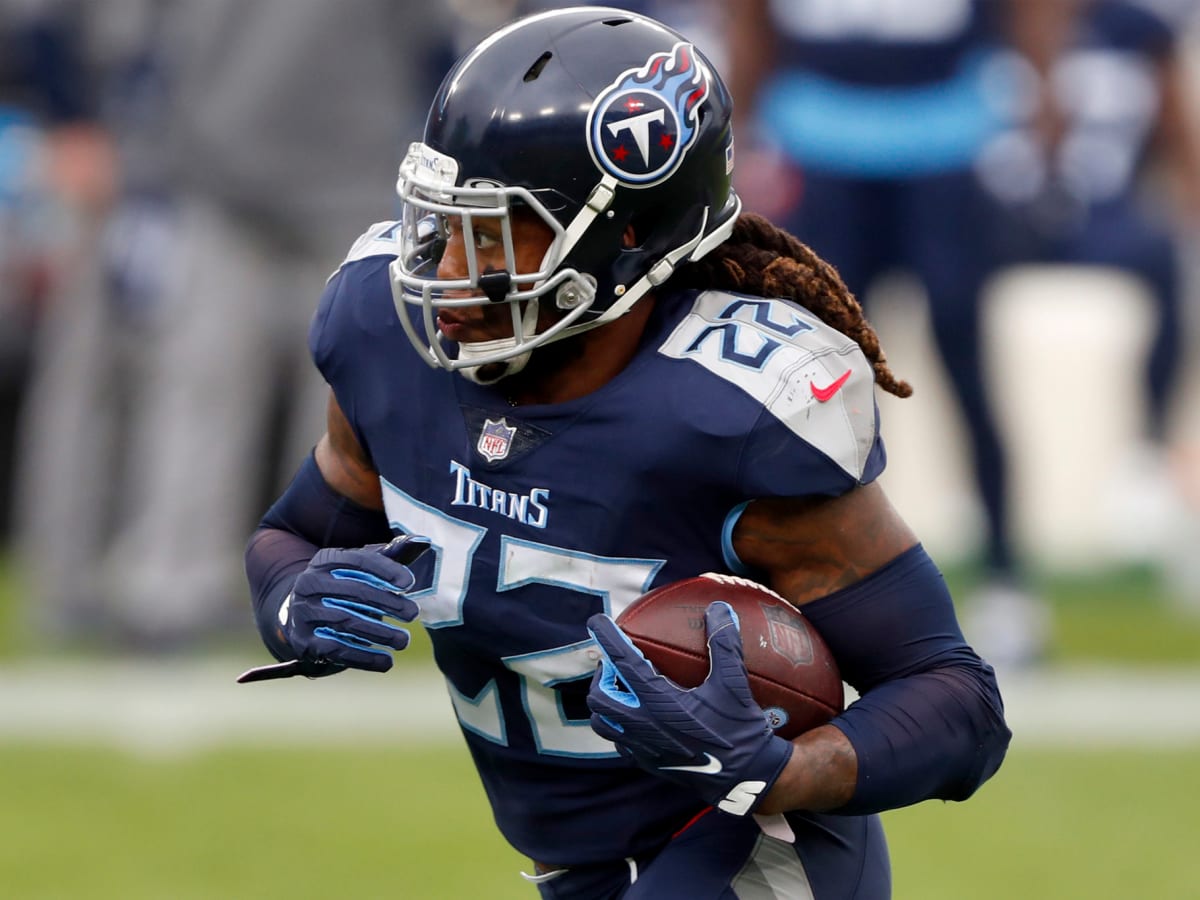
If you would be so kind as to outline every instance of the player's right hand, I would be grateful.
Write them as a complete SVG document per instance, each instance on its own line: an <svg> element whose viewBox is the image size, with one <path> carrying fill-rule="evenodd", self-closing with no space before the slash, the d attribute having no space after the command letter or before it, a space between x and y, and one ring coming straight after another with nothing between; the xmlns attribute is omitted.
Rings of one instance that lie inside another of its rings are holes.
<svg viewBox="0 0 1200 900"><path fill-rule="evenodd" d="M390 544L348 549L325 548L319 551L300 575L278 612L280 631L304 668L319 674L329 674L347 667L386 673L393 665L392 650L403 650L409 644L410 634L395 622L412 622L420 612L416 603L405 595L416 583L411 569L392 557L397 556L411 562L415 557L412 551L417 542L429 543L423 539L407 538Z"/></svg>
<svg viewBox="0 0 1200 900"><path fill-rule="evenodd" d="M728 602L715 601L704 610L710 665L709 677L697 688L684 689L663 676L609 616L596 613L586 623L602 654L587 699L593 729L648 772L696 791L712 806L739 817L752 812L767 795L792 756L793 744L774 734L763 711L750 692L738 617Z"/></svg>

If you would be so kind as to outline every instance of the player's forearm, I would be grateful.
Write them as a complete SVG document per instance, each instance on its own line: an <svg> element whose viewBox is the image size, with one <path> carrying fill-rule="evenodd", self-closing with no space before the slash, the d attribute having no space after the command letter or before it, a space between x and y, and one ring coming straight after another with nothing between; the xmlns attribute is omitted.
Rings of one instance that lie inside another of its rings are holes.
<svg viewBox="0 0 1200 900"><path fill-rule="evenodd" d="M805 606L803 610L832 649L845 680L860 692L860 698L825 727L841 731L856 765L852 792L839 794L841 805L821 807L852 814L879 812L933 798L963 800L999 768L1012 736L1004 720L1002 703L994 673L964 641L955 618L953 603L938 569L918 545L856 585ZM839 757L828 747L824 757L812 751L808 761L827 777L840 774L846 779L827 786L830 792L844 791L850 768L829 768ZM803 764L811 753L807 750L787 768ZM838 747L836 738L820 735L820 739Z"/></svg>
<svg viewBox="0 0 1200 900"><path fill-rule="evenodd" d="M792 757L757 811L766 814L798 810L860 814L880 812L930 799L964 800L1000 766L1010 737L999 710L991 704L990 674L985 670L953 667L889 683L838 718L838 724L825 725L794 739Z"/></svg>
<svg viewBox="0 0 1200 900"><path fill-rule="evenodd" d="M831 723L845 733L858 759L858 776L853 796L835 811L848 814L877 813L931 799L963 801L996 772L1003 760L1012 734L1005 723L993 672L976 657L973 663L965 659L939 669L922 672L882 684L859 699Z"/></svg>
<svg viewBox="0 0 1200 900"><path fill-rule="evenodd" d="M294 655L279 630L277 614L295 579L306 567L317 550L323 547L360 547L368 544L386 542L391 536L387 518L382 512L364 508L335 491L324 479L314 457L310 455L303 463L288 487L268 511L247 544L245 562L256 621L265 644L279 660L291 659Z"/></svg>
<svg viewBox="0 0 1200 900"><path fill-rule="evenodd" d="M286 530L260 526L249 539L245 555L245 565L256 624L263 642L275 658L281 661L295 658L295 654L283 635L278 618L281 605L290 592L295 579L306 567L318 548L304 539Z"/></svg>
<svg viewBox="0 0 1200 900"><path fill-rule="evenodd" d="M768 815L793 810L825 811L836 809L848 803L853 796L857 781L857 756L852 745L843 732L833 726L821 726L794 739L792 756L775 784L759 806L757 812Z"/></svg>

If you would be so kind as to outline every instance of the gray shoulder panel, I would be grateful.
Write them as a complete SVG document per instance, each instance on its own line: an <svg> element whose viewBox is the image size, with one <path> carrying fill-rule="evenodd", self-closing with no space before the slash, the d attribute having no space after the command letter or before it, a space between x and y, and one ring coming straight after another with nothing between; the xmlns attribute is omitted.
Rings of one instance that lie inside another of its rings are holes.
<svg viewBox="0 0 1200 900"><path fill-rule="evenodd" d="M856 342L827 325L806 310L786 301L742 296L710 291L698 295L691 311L658 350L665 356L693 361L752 396L791 431L829 457L856 480L861 478L876 437L874 371Z"/></svg>

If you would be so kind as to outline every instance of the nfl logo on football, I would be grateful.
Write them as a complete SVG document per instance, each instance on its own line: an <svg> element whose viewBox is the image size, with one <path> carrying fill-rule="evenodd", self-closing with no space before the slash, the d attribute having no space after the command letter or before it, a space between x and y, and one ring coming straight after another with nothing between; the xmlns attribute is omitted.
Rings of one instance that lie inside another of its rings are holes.
<svg viewBox="0 0 1200 900"><path fill-rule="evenodd" d="M489 419L485 420L477 446L478 452L490 463L507 457L516 431L516 427L508 427L505 417L497 421Z"/></svg>
<svg viewBox="0 0 1200 900"><path fill-rule="evenodd" d="M763 605L763 612L768 622L770 631L770 643L773 650L786 658L796 666L810 664L814 658L814 651L808 635L795 626L789 619L787 615L778 609Z"/></svg>

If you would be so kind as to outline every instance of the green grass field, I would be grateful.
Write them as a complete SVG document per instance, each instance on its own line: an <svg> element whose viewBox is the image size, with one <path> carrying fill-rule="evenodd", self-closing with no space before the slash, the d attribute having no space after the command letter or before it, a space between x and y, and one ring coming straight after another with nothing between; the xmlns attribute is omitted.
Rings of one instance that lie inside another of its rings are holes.
<svg viewBox="0 0 1200 900"><path fill-rule="evenodd" d="M476 775L460 742L429 748L316 749L272 750L242 746L178 755L139 755L111 749L0 741L0 897L39 900L54 898L292 900L337 897L534 899L537 893L516 874L526 863L504 844L493 827ZM1200 746L1157 751L1061 750L1015 746L1002 771L965 804L928 803L888 814L897 900L1035 900L1056 898L1200 898L1200 817L1193 806L1200 786ZM1057 627L1056 662L1200 664L1200 623L1177 616L1147 573L1120 572L1085 580L1046 578ZM23 636L15 611L18 592L0 569L0 660L15 661L38 653ZM419 633L411 651L400 656L401 667L428 664L428 643ZM248 664L263 661L262 650L248 638L244 652ZM96 648L74 648L68 655L97 653ZM1134 722L1129 727L1153 729L1154 722Z"/></svg>
<svg viewBox="0 0 1200 900"><path fill-rule="evenodd" d="M84 897L99 900L250 898L257 900L345 897L534 899L537 893L516 874L524 863L496 835L479 785L461 748L415 752L403 748L342 752L235 750L171 759L143 759L107 751L26 746L0 749L0 879L2 896L26 899ZM1200 776L1200 755L1193 750L1156 753L1112 752L1015 752L995 780L966 804L929 803L888 814L897 900L1057 900L1061 898L1184 898L1200 896L1200 820L1192 806Z"/></svg>

